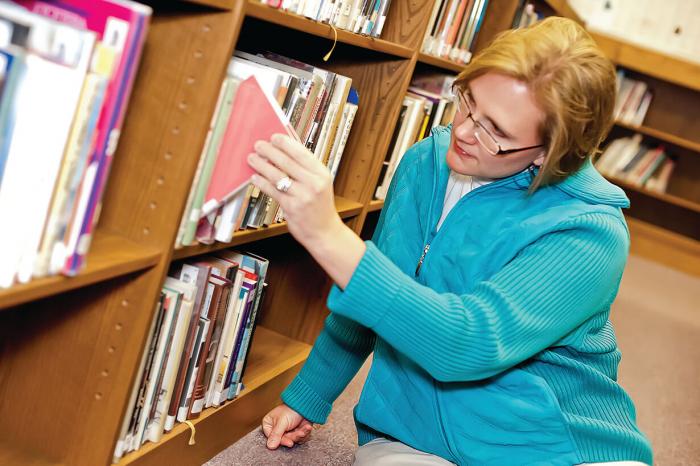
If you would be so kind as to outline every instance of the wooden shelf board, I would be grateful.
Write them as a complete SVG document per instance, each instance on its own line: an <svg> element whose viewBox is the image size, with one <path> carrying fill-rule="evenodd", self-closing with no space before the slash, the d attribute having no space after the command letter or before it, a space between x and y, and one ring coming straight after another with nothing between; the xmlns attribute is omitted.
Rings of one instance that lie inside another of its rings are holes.
<svg viewBox="0 0 700 466"><path fill-rule="evenodd" d="M211 245L198 244L198 245L184 247L173 252L173 260L177 260L204 254L211 252L261 240L272 237L282 235L288 233L288 227L286 222L282 222L258 229L252 229L239 231L235 233L232 241L228 243L223 243L217 242ZM362 204L344 198L336 195L336 208L339 215L344 219L358 215L362 209Z"/></svg>
<svg viewBox="0 0 700 466"><path fill-rule="evenodd" d="M635 131L680 147L688 149L700 153L700 143L695 142L646 126L635 126L620 122L615 122L615 125L622 128Z"/></svg>
<svg viewBox="0 0 700 466"><path fill-rule="evenodd" d="M189 3L192 3L216 8L225 9L229 10L233 8L234 4L237 0L183 0Z"/></svg>
<svg viewBox="0 0 700 466"><path fill-rule="evenodd" d="M89 251L84 270L74 277L68 277L60 275L37 279L25 284L19 284L7 289L0 289L0 309L6 308L99 282L104 281L156 265L160 257L160 251L141 245L115 234L97 230Z"/></svg>
<svg viewBox="0 0 700 466"><path fill-rule="evenodd" d="M544 0L545 3L556 12L556 15L571 19L584 26L584 21L569 4L567 0Z"/></svg>
<svg viewBox="0 0 700 466"><path fill-rule="evenodd" d="M700 213L700 204L671 194L661 193L646 189L645 188L636 186L628 182L612 176L606 176L611 182L626 190L629 190L641 193L647 196L652 197L671 204L687 209L696 213Z"/></svg>
<svg viewBox="0 0 700 466"><path fill-rule="evenodd" d="M606 55L617 64L663 80L683 86L696 91L700 91L700 64L693 63L633 44L600 32L588 31Z"/></svg>
<svg viewBox="0 0 700 466"><path fill-rule="evenodd" d="M246 16L253 17L258 19L317 36L332 40L334 39L334 33L330 25L314 21L305 17L267 6L256 0L248 0L246 7ZM412 58L413 50L405 46L384 40L354 33L336 28L337 34L337 41L342 43L403 58Z"/></svg>
<svg viewBox="0 0 700 466"><path fill-rule="evenodd" d="M696 276L700 276L700 242L637 219L631 217L627 215L626 220L630 230L631 242L630 252L647 258Z"/></svg>
<svg viewBox="0 0 700 466"><path fill-rule="evenodd" d="M199 431L215 426L221 425L225 432L227 422L235 422L235 416L231 419L230 413L235 411L239 405L245 403L250 396L265 385L284 375L288 371L302 364L308 356L311 350L311 345L291 339L261 326L257 326L249 353L244 379L244 389L238 397L217 408L206 408L199 417L191 421L195 428ZM120 466L131 464L152 464L148 457L153 455L162 454L168 455L165 450L179 449L176 439L183 439L190 436L190 428L183 423L177 423L172 431L163 435L161 441L155 444L149 442L145 444L137 451L124 456L116 465ZM230 442L234 442L236 438L231 435ZM199 441L207 442L208 438L204 437ZM207 458L202 458L198 464Z"/></svg>
<svg viewBox="0 0 700 466"><path fill-rule="evenodd" d="M51 461L43 457L34 449L30 450L26 449L21 449L7 441L2 441L0 444L0 465L42 466L60 466L62 463Z"/></svg>
<svg viewBox="0 0 700 466"><path fill-rule="evenodd" d="M422 63L457 73L460 73L466 66L466 64L462 64L445 59L426 54L421 52L418 56L418 61Z"/></svg>
<svg viewBox="0 0 700 466"><path fill-rule="evenodd" d="M378 211L382 209L384 205L384 201L382 200L371 200L368 207L368 212Z"/></svg>

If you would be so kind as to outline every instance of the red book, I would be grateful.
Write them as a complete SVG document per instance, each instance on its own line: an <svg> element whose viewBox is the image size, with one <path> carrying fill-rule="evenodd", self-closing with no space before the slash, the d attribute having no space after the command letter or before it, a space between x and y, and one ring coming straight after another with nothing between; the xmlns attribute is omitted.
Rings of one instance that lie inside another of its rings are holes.
<svg viewBox="0 0 700 466"><path fill-rule="evenodd" d="M254 75L240 83L236 93L227 127L222 140L204 202L201 215L203 217L213 212L249 184L251 176L256 172L248 165L247 156L254 151L254 144L259 140L269 140L274 133L288 134L298 140L296 135L275 99L261 87Z"/></svg>

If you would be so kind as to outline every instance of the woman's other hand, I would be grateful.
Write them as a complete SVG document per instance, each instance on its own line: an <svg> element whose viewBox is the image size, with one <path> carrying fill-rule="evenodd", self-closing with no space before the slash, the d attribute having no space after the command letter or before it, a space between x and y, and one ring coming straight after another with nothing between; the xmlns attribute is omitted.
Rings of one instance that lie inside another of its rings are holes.
<svg viewBox="0 0 700 466"><path fill-rule="evenodd" d="M313 427L312 423L285 404L281 404L270 411L262 420L262 429L264 434L267 438L267 448L274 450L277 449L280 444L289 448L293 447L295 443L303 443L308 440Z"/></svg>

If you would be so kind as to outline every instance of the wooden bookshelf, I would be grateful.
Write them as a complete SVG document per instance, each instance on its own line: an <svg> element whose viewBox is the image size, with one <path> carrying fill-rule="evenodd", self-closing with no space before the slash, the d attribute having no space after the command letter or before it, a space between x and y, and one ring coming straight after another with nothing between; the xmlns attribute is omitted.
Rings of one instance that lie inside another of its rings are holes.
<svg viewBox="0 0 700 466"><path fill-rule="evenodd" d="M584 21L569 4L567 0L540 0L536 3L543 3L552 10L554 14L571 19L584 26Z"/></svg>
<svg viewBox="0 0 700 466"><path fill-rule="evenodd" d="M184 0L184 1L195 4L200 5L222 9L231 9L238 0Z"/></svg>
<svg viewBox="0 0 700 466"><path fill-rule="evenodd" d="M219 407L206 409L199 418L191 420L196 430L194 446L188 444L192 432L187 425L181 423L176 425L171 432L167 433L158 444L147 443L141 449L126 456L119 461L118 466L130 465L201 464L230 444L232 435L243 436L260 423L259 410L274 408L276 395L261 401L261 392L276 391L287 384L306 359L311 349L310 345L286 337L259 325L256 330L248 359L248 364L243 382L245 387L237 398Z"/></svg>
<svg viewBox="0 0 700 466"><path fill-rule="evenodd" d="M62 466L62 464L57 462L52 461L44 457L40 456L37 452L30 449L22 449L9 443L0 441L0 464L5 465L39 466Z"/></svg>
<svg viewBox="0 0 700 466"><path fill-rule="evenodd" d="M378 211L382 209L384 205L384 201L382 200L371 200L368 207L368 212Z"/></svg>
<svg viewBox="0 0 700 466"><path fill-rule="evenodd" d="M33 280L25 284L19 284L7 289L0 289L0 310L67 291L90 285L134 272L156 265L160 257L159 251L153 248L139 244L121 236L98 230L92 243L86 262L86 268L73 278L59 275Z"/></svg>
<svg viewBox="0 0 700 466"><path fill-rule="evenodd" d="M426 64L445 70L454 72L459 73L463 70L466 65L462 64L446 59L434 56L427 54L421 52L418 57L418 61L422 63Z"/></svg>
<svg viewBox="0 0 700 466"><path fill-rule="evenodd" d="M286 222L282 222L258 229L252 229L239 231L234 234L233 240L229 243L217 243L210 245L199 244L199 245L185 247L175 250L173 254L173 259L181 259L200 255L212 252L217 250L229 248L243 244L250 243L264 239L288 233L288 228ZM346 219L357 215L361 212L363 205L360 203L336 196L336 209L341 218Z"/></svg>
<svg viewBox="0 0 700 466"><path fill-rule="evenodd" d="M608 57L614 62L619 65L659 79L685 87L694 91L700 91L700 64L690 62L637 45L625 41L601 32L589 31L597 43Z"/></svg>
<svg viewBox="0 0 700 466"><path fill-rule="evenodd" d="M636 126L617 121L615 125L622 128L640 133L644 135L649 136L663 142L665 142L700 154L700 143L696 142L647 126Z"/></svg>
<svg viewBox="0 0 700 466"><path fill-rule="evenodd" d="M264 5L257 0L247 0L246 15L289 28L297 30L323 38L333 40L335 35L331 26L327 24L309 20L308 18ZM411 48L384 40L354 33L336 28L338 42L402 58L410 58L414 52Z"/></svg>
<svg viewBox="0 0 700 466"><path fill-rule="evenodd" d="M237 233L230 244L172 249L225 71L234 50L267 49L351 77L361 101L335 182L337 212L360 234L368 211L380 210L382 204L371 199L407 87L419 62L456 72L462 70L451 63L421 57L420 50L434 0L393 1L380 39L338 30L337 46L328 63L321 59L332 46L334 35L331 27L248 0L192 0L173 2L147 0L154 11L104 198L97 234L84 271L74 278L52 277L0 292L0 417L6 421L0 448L0 464L61 464L81 466L105 466L110 464L133 384L140 376L139 366L159 293L172 261L204 254L218 248L240 246L269 258L268 290L244 375L245 390L240 397L218 409L205 410L196 422L196 445L188 446L189 428L179 424L157 444L149 444L121 460L120 464L199 465L256 427L267 410L279 402L279 394L299 370L328 313L324 300L332 282L282 225ZM518 0L490 2L475 48L481 49L493 36L510 25Z"/></svg>
<svg viewBox="0 0 700 466"><path fill-rule="evenodd" d="M627 217L636 218L669 230L696 239L700 238L700 139L700 64L688 61L634 44L602 32L589 30L594 40L613 63L624 68L626 74L633 79L645 81L654 96L644 120L644 125L637 126L616 122L607 141L636 132L668 146L676 164L666 193L657 193L617 179L610 179L624 189L633 202ZM585 25L566 0L537 0L537 4L547 13L567 17Z"/></svg>
<svg viewBox="0 0 700 466"><path fill-rule="evenodd" d="M630 251L632 253L669 266L691 275L700 276L700 242L658 227L654 225L628 216L626 220L630 231L631 242Z"/></svg>
<svg viewBox="0 0 700 466"><path fill-rule="evenodd" d="M681 197L665 193L661 193L640 187L616 177L608 177L610 181L619 186L627 191L632 191L644 194L646 196L657 199L669 204L677 206L695 213L700 214L700 204L683 198Z"/></svg>

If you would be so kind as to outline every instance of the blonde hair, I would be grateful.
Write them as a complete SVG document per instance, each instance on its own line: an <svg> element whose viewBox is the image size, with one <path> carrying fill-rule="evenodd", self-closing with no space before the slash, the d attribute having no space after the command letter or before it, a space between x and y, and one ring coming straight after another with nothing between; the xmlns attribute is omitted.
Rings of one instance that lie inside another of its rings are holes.
<svg viewBox="0 0 700 466"><path fill-rule="evenodd" d="M534 192L538 187L560 181L580 169L587 158L597 153L613 122L613 111L616 91L614 66L603 54L589 34L574 21L559 17L550 17L526 28L505 31L497 36L489 46L477 54L455 80L455 85L463 91L470 81L489 72L494 72L509 76L526 83L533 93L538 104L546 115L539 130L546 152L545 160L529 191Z"/></svg>

